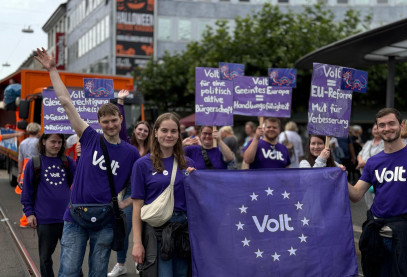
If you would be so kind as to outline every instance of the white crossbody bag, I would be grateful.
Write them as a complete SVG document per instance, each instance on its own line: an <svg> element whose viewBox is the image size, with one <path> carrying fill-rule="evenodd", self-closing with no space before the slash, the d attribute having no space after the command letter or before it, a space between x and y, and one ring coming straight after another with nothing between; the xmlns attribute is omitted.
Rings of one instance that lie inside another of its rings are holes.
<svg viewBox="0 0 407 277"><path fill-rule="evenodd" d="M174 184L178 166L175 156L174 159L171 177L171 181L169 185L152 203L145 205L141 208L141 220L145 222L154 227L159 227L166 223L171 217L173 213L174 207Z"/></svg>

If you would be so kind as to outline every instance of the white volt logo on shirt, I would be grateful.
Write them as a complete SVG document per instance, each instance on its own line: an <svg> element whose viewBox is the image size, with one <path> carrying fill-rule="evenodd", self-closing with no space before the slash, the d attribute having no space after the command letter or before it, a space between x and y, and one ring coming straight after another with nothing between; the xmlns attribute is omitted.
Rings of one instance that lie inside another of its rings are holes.
<svg viewBox="0 0 407 277"><path fill-rule="evenodd" d="M98 159L97 156L98 153L95 149L93 156L92 164L95 165L95 166L99 164L100 169L105 170L106 170L106 166L104 165L105 163L104 157L102 154ZM117 161L113 160L111 162L112 173L113 175L117 175L116 170L120 167Z"/></svg>
<svg viewBox="0 0 407 277"><path fill-rule="evenodd" d="M403 173L407 172L406 171L403 167L404 166L397 166L399 167L395 167L394 171L391 170L387 170L387 168L384 168L379 175L379 170L375 170L375 175L379 183L383 183L383 181L389 182L394 181L406 181L406 178L403 178Z"/></svg>
<svg viewBox="0 0 407 277"><path fill-rule="evenodd" d="M272 151L269 149L268 148L267 153L263 147L261 150L264 157L265 158L267 159L268 158L272 160L279 160L284 161L283 154L279 151L275 151L277 150Z"/></svg>

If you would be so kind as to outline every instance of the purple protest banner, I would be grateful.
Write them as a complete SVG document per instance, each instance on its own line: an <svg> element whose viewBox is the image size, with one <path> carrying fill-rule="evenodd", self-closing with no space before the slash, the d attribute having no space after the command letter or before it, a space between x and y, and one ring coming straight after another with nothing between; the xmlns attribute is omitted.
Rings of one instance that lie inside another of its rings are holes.
<svg viewBox="0 0 407 277"><path fill-rule="evenodd" d="M110 99L114 97L113 80L111 79L86 78L84 78L84 79L84 87L85 97L88 98L108 98Z"/></svg>
<svg viewBox="0 0 407 277"><path fill-rule="evenodd" d="M350 68L343 68L342 71L342 84L341 88L344 90L352 90L356 92L365 93L366 93L367 89L367 85L368 73L365 71L358 70Z"/></svg>
<svg viewBox="0 0 407 277"><path fill-rule="evenodd" d="M289 118L291 115L291 107L292 87L272 87L267 85L268 81L267 77L250 77L246 76L244 77L238 77L234 79L234 92L233 97L234 101L233 112L235 114L251 116L278 117L282 117Z"/></svg>
<svg viewBox="0 0 407 277"><path fill-rule="evenodd" d="M342 71L342 67L325 64L314 63L309 103L308 120L308 132L312 134L337 137L347 137L350 119L352 98L352 90L341 90Z"/></svg>
<svg viewBox="0 0 407 277"><path fill-rule="evenodd" d="M195 108L196 125L220 126L227 125L233 125L233 81L219 80L219 70L216 68L210 68L198 67L195 69L196 83Z"/></svg>
<svg viewBox="0 0 407 277"><path fill-rule="evenodd" d="M271 86L275 86L290 87L295 88L296 86L296 76L297 72L296 69L284 68L269 68L268 71L268 76L269 76L268 80L268 84Z"/></svg>
<svg viewBox="0 0 407 277"><path fill-rule="evenodd" d="M53 133L76 134L70 123L68 117L57 98L54 90L44 90L42 94L43 98L44 128L44 133L51 134ZM79 113L81 118L93 128L100 133L103 133L98 123L97 112L100 106L106 103L109 103L109 99L103 99L85 98L85 92L81 89L68 89L69 93L70 93L72 102L76 109Z"/></svg>
<svg viewBox="0 0 407 277"><path fill-rule="evenodd" d="M223 80L232 80L237 77L242 76L244 76L244 66L243 64L229 63L220 62L219 65L220 75L220 79Z"/></svg>

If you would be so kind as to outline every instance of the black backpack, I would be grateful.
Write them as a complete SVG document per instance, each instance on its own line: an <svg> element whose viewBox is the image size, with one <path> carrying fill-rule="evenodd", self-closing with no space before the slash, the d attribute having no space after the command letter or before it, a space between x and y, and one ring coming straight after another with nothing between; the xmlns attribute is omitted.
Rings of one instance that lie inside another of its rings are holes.
<svg viewBox="0 0 407 277"><path fill-rule="evenodd" d="M33 186L34 193L33 194L33 199L35 203L39 183L40 182L41 168L41 159L42 155L39 155L32 158L33 163L34 175L32 182ZM62 155L60 158L62 162L62 164L67 174L68 186L70 187L72 183L72 177L70 173L69 166L69 162L66 156Z"/></svg>

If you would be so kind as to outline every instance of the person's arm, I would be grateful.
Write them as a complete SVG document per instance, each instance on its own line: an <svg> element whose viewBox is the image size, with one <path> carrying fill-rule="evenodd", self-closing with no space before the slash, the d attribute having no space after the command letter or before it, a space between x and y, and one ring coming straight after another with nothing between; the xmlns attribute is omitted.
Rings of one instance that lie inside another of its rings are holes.
<svg viewBox="0 0 407 277"><path fill-rule="evenodd" d="M50 57L45 49L43 47L40 51L37 47L35 59L40 62L49 73L53 87L55 91L57 97L65 111L72 126L79 138L81 137L84 131L89 125L82 119L77 111L71 101L70 95L66 87L62 81L58 72L56 66L54 59Z"/></svg>
<svg viewBox="0 0 407 277"><path fill-rule="evenodd" d="M132 205L132 200L129 196L129 198L127 198L123 200L118 202L119 208L122 209L123 209L131 205Z"/></svg>
<svg viewBox="0 0 407 277"><path fill-rule="evenodd" d="M141 208L144 204L144 200L137 199L133 199L133 211L132 215L133 241L133 246L132 253L134 261L138 263L138 264L142 264L144 260L145 250L144 251L144 246L142 244L142 231L141 212Z"/></svg>
<svg viewBox="0 0 407 277"><path fill-rule="evenodd" d="M351 159L352 164L356 164L357 163L355 150L354 149L353 143L351 141L348 145L349 149L349 151Z"/></svg>
<svg viewBox="0 0 407 277"><path fill-rule="evenodd" d="M234 154L221 138L218 131L216 130L217 131L213 131L213 138L217 140L218 145L223 157L223 159L226 163L231 162L234 158Z"/></svg>
<svg viewBox="0 0 407 277"><path fill-rule="evenodd" d="M369 188L372 185L360 179L359 180L353 187L349 182L348 185L349 197L352 202L357 202L361 200L363 196Z"/></svg>
<svg viewBox="0 0 407 277"><path fill-rule="evenodd" d="M15 133L5 134L0 134L0 141L12 138L17 137L24 135L24 132L19 132Z"/></svg>
<svg viewBox="0 0 407 277"><path fill-rule="evenodd" d="M131 141L127 134L127 129L125 117L124 104L124 98L126 98L128 96L129 92L128 90L120 90L118 94L117 107L118 107L120 112L122 115L123 121L122 119L121 129L119 133L119 136L120 138L128 143L132 142Z"/></svg>
<svg viewBox="0 0 407 277"><path fill-rule="evenodd" d="M299 168L311 168L311 167L310 163L306 160L301 160L299 164Z"/></svg>
<svg viewBox="0 0 407 277"><path fill-rule="evenodd" d="M28 161L25 169L24 180L24 188L22 192L21 199L21 204L23 205L23 209L24 213L27 217L27 221L30 227L35 228L36 228L37 224L35 213L33 196L34 192L32 181L34 177L34 172L32 164L32 160L31 160L29 161Z"/></svg>
<svg viewBox="0 0 407 277"><path fill-rule="evenodd" d="M263 131L262 127L259 126L256 130L256 133L247 149L245 151L243 156L243 160L246 164L250 164L254 162L255 157L259 140L263 133Z"/></svg>

